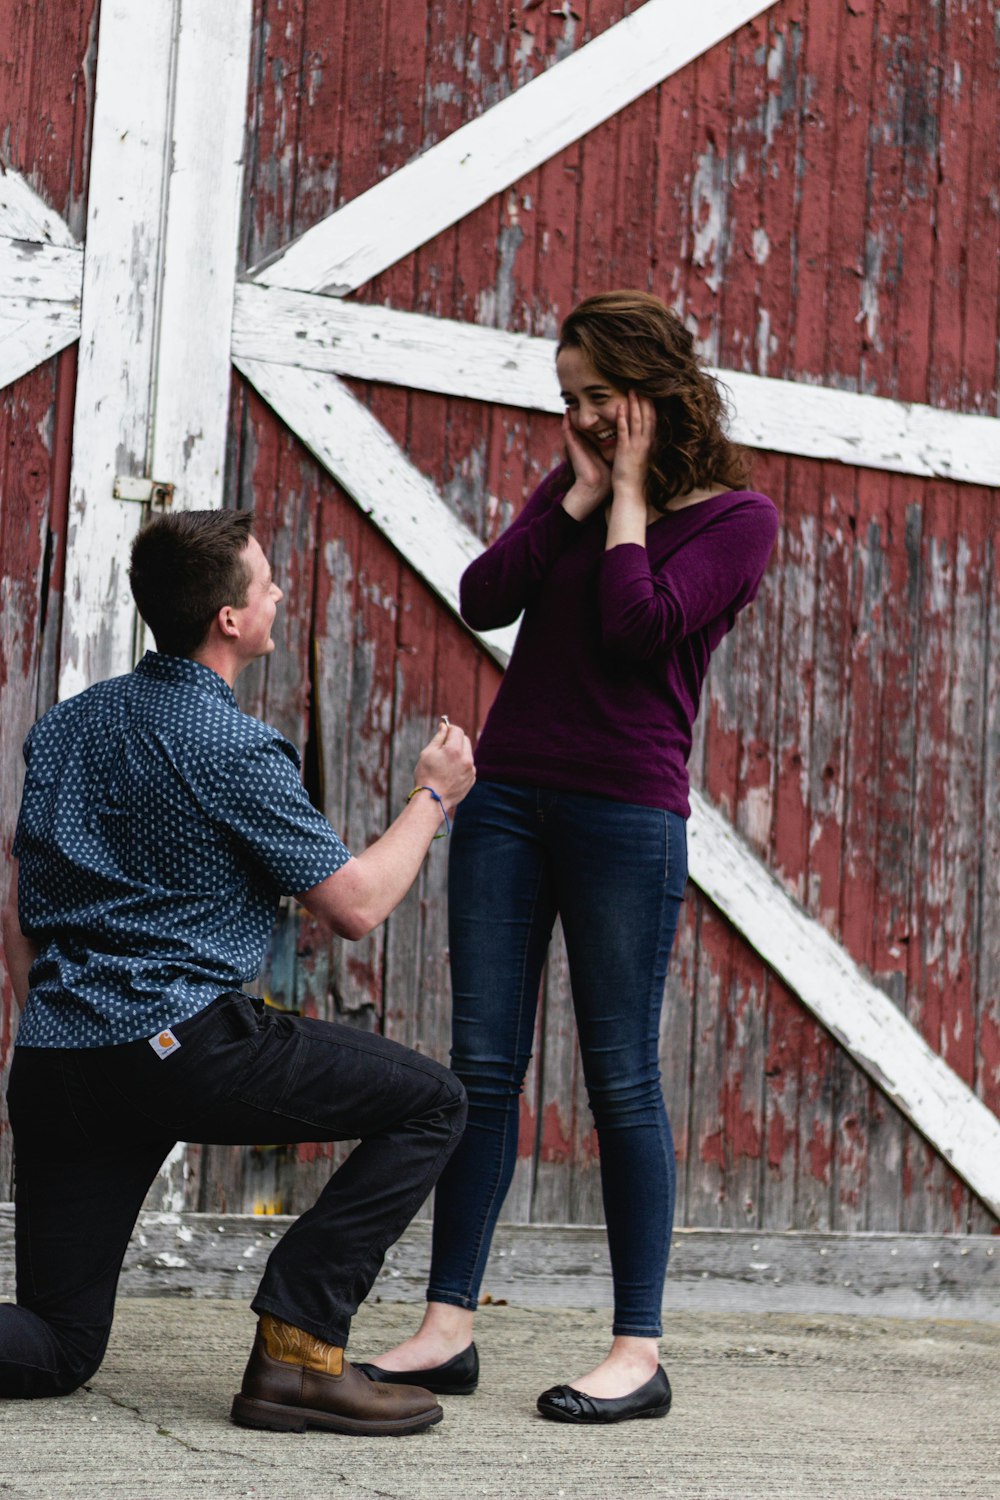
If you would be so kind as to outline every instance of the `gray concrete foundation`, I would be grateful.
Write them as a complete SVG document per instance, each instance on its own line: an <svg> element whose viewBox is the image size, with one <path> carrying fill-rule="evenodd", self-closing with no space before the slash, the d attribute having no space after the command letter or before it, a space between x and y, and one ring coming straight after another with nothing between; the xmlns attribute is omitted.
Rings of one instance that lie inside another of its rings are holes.
<svg viewBox="0 0 1000 1500"><path fill-rule="evenodd" d="M253 1316L242 1302L161 1297L121 1299L107 1361L86 1389L59 1401L0 1402L0 1496L7 1500L325 1500L420 1500L427 1498L509 1500L848 1500L996 1500L1000 1493L1000 1327L964 1322L780 1313L676 1312L668 1328L666 1363L675 1391L674 1409L665 1420L634 1422L603 1430L557 1425L537 1418L533 1403L541 1388L589 1369L607 1343L607 1311L485 1306L476 1327L484 1374L476 1395L444 1399L445 1421L421 1436L358 1440L317 1433L293 1436L249 1432L229 1425L228 1414L254 1330ZM361 1309L349 1349L355 1359L370 1358L412 1329L417 1308L383 1301Z"/></svg>

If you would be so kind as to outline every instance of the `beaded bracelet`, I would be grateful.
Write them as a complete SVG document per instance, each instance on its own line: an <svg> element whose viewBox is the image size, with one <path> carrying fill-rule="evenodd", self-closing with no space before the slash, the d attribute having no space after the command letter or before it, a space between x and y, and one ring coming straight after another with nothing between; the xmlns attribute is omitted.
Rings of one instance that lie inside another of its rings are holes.
<svg viewBox="0 0 1000 1500"><path fill-rule="evenodd" d="M450 834L451 828L444 802L440 795L431 786L415 786L408 796L407 803L419 792L426 791L441 806L445 824L445 832L433 835L435 840L446 837Z"/></svg>

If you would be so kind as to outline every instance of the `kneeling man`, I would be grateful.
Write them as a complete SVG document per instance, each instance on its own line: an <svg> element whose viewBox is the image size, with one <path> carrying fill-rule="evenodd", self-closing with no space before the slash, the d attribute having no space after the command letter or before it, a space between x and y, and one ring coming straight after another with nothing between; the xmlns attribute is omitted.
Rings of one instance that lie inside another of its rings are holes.
<svg viewBox="0 0 1000 1500"><path fill-rule="evenodd" d="M290 894L335 933L356 941L381 923L410 889L431 841L474 781L471 747L465 733L445 721L417 761L414 794L381 839L354 858L302 789L297 752L275 729L240 712L232 688L243 667L274 649L270 631L281 596L247 512L219 511L157 515L133 544L130 577L135 601L157 644L131 674L93 686L49 711L29 732L11 899L4 914L4 953L22 1011L8 1095L16 1152L17 1304L0 1306L0 1396L25 1397L67 1394L94 1374L106 1350L121 1263L141 1204L166 1155L178 1140L220 1144L361 1141L271 1253L253 1304L260 1324L232 1419L244 1425L301 1432L306 1426L367 1435L416 1431L441 1419L436 1399L420 1388L372 1383L343 1358L351 1317L371 1287L385 1255L429 1193L461 1134L466 1110L462 1086L446 1068L378 1035L326 1022L274 1013L241 991L257 975L281 895Z"/></svg>

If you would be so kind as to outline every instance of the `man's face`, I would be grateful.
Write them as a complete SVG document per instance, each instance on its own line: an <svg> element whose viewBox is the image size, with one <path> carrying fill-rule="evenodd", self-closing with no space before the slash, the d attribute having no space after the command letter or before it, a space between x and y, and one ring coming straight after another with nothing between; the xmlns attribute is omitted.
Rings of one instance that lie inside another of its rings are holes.
<svg viewBox="0 0 1000 1500"><path fill-rule="evenodd" d="M270 653L274 648L271 632L278 602L283 598L282 592L274 582L268 561L256 539L251 535L244 556L249 578L246 605L233 611L240 630L241 653L247 662Z"/></svg>

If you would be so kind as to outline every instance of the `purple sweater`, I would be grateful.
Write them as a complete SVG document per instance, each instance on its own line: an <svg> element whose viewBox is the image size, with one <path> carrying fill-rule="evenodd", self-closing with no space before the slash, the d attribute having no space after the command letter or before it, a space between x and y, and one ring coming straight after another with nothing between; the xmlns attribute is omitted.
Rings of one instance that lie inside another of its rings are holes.
<svg viewBox="0 0 1000 1500"><path fill-rule="evenodd" d="M712 651L756 593L777 533L778 514L769 498L752 491L729 492L661 517L647 529L646 546L627 543L605 551L607 532L603 509L580 524L560 506L570 482L565 464L547 476L509 529L466 570L461 582L461 614L477 631L507 625L525 611L513 654L476 749L477 772L486 779L561 788L690 814L687 763L703 680Z"/></svg>

